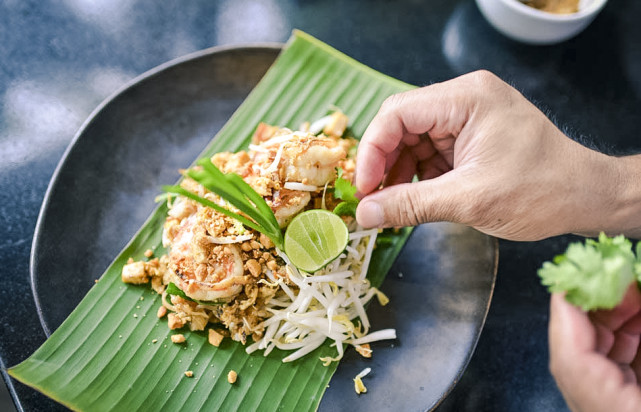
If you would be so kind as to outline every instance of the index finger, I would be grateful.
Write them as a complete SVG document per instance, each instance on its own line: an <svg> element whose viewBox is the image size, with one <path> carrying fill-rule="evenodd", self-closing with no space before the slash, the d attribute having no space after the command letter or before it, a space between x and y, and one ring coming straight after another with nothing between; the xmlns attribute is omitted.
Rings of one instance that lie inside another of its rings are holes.
<svg viewBox="0 0 641 412"><path fill-rule="evenodd" d="M365 132L359 145L356 170L356 185L360 193L368 194L380 184L386 171L388 157L404 142L416 144L420 135L429 134L430 138L457 135L468 120L475 100L469 96L475 88L470 86L470 80L492 75L485 73L473 73L442 83L436 84L394 95L387 98Z"/></svg>

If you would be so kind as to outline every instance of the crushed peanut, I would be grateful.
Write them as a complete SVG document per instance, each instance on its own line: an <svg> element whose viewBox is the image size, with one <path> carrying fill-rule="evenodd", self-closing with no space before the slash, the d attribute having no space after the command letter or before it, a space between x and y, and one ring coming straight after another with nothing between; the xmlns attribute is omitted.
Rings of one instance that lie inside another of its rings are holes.
<svg viewBox="0 0 641 412"><path fill-rule="evenodd" d="M236 382L237 378L237 374L234 370L230 370L227 376L227 379L230 384L234 384Z"/></svg>
<svg viewBox="0 0 641 412"><path fill-rule="evenodd" d="M189 370L187 371L185 371L185 376L190 378L193 377L193 371Z"/></svg>
<svg viewBox="0 0 641 412"><path fill-rule="evenodd" d="M270 249L274 247L274 244L269 237L261 233L259 239L260 243L262 244L265 249Z"/></svg>
<svg viewBox="0 0 641 412"><path fill-rule="evenodd" d="M223 335L217 332L213 329L209 329L208 336L208 340L210 344L216 347L220 347L219 346L222 341L224 337Z"/></svg>
<svg viewBox="0 0 641 412"><path fill-rule="evenodd" d="M261 274L261 266L258 261L254 259L250 259L245 263L246 267L252 275L252 276L257 277Z"/></svg>
<svg viewBox="0 0 641 412"><path fill-rule="evenodd" d="M267 265L268 268L273 271L276 271L279 267L276 261L274 260L269 260L266 265Z"/></svg>
<svg viewBox="0 0 641 412"><path fill-rule="evenodd" d="M153 256L153 251L151 249L147 249L144 253L144 256L148 258L151 258L149 257Z"/></svg>
<svg viewBox="0 0 641 412"><path fill-rule="evenodd" d="M173 313L169 313L168 318L168 327L172 330L178 329L184 326L184 322L177 314Z"/></svg>
<svg viewBox="0 0 641 412"><path fill-rule="evenodd" d="M183 334L176 334L171 336L171 341L174 343L184 343L186 340Z"/></svg>
<svg viewBox="0 0 641 412"><path fill-rule="evenodd" d="M167 308L164 306L160 306L157 312L157 317L159 318L163 318L167 313Z"/></svg>

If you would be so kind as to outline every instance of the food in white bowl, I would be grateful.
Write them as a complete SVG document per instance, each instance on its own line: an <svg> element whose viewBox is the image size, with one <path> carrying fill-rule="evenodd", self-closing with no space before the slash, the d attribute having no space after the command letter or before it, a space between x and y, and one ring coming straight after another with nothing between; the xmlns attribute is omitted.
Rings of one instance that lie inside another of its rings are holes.
<svg viewBox="0 0 641 412"><path fill-rule="evenodd" d="M514 40L533 45L546 45L559 43L575 36L585 29L594 19L606 4L607 0L578 0L578 11L571 13L555 13L545 10L545 7L555 7L548 1L544 6L542 0L530 0L531 6L519 0L475 0L481 12L491 25L508 37ZM540 4L544 9L538 9Z"/></svg>
<svg viewBox="0 0 641 412"><path fill-rule="evenodd" d="M575 13L579 11L579 0L519 0L528 6L532 7L536 9L552 13L561 14L570 14Z"/></svg>

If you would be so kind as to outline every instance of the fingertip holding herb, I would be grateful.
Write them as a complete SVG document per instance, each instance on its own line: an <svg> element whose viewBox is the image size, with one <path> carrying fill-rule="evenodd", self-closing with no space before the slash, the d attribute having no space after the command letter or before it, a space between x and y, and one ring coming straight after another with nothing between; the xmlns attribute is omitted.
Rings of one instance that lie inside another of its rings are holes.
<svg viewBox="0 0 641 412"><path fill-rule="evenodd" d="M350 216L355 217L356 210L359 200L355 195L357 190L355 186L348 180L343 178L343 172L342 168L337 168L337 177L334 186L334 194L335 198L343 200L334 209L332 212L340 216Z"/></svg>
<svg viewBox="0 0 641 412"><path fill-rule="evenodd" d="M571 243L564 254L556 256L552 262L544 262L538 273L543 285L547 286L549 293L566 292L566 300L585 311L601 309L611 309L620 304L630 284L635 281L641 282L641 243L637 244L636 256L632 249L632 242L623 236L609 237L602 232L597 239L586 239L585 243Z"/></svg>

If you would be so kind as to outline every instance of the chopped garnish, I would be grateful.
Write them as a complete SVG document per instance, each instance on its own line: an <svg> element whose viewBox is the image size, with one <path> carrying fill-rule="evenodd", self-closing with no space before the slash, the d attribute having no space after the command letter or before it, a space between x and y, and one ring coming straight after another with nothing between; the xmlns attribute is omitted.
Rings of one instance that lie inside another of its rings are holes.
<svg viewBox="0 0 641 412"><path fill-rule="evenodd" d="M246 217L221 206L209 200L199 196L179 186L164 186L163 190L170 193L180 194L241 222L245 225L268 236L277 247L283 249L283 238L280 227L272 210L262 197L236 173L223 174L216 166L212 164L210 159L204 158L197 162L203 169L189 169L185 174L212 192L218 195L250 218Z"/></svg>
<svg viewBox="0 0 641 412"><path fill-rule="evenodd" d="M223 335L217 332L213 329L209 329L208 336L208 340L210 344L216 347L220 347L219 346L222 341L224 337Z"/></svg>
<svg viewBox="0 0 641 412"><path fill-rule="evenodd" d="M235 370L230 370L227 376L227 379L230 384L234 384L236 382L237 378L237 372L233 371Z"/></svg>
<svg viewBox="0 0 641 412"><path fill-rule="evenodd" d="M622 300L630 284L641 277L641 243L637 244L637 257L632 250L632 243L622 235L611 238L601 232L598 240L586 239L585 244L577 243L570 244L564 254L556 256L552 262L545 262L538 272L543 285L547 285L550 292L566 292L567 301L585 310L610 309L618 305Z"/></svg>
<svg viewBox="0 0 641 412"><path fill-rule="evenodd" d="M344 200L334 208L333 212L338 215L345 216L343 215L355 216L356 210L359 200L355 195L357 189L351 182L343 178L343 171L341 168L337 168L337 178L334 185L334 196L338 199Z"/></svg>
<svg viewBox="0 0 641 412"><path fill-rule="evenodd" d="M178 329L182 328L185 324L184 322L179 316L174 313L169 313L168 318L168 327L172 330Z"/></svg>

